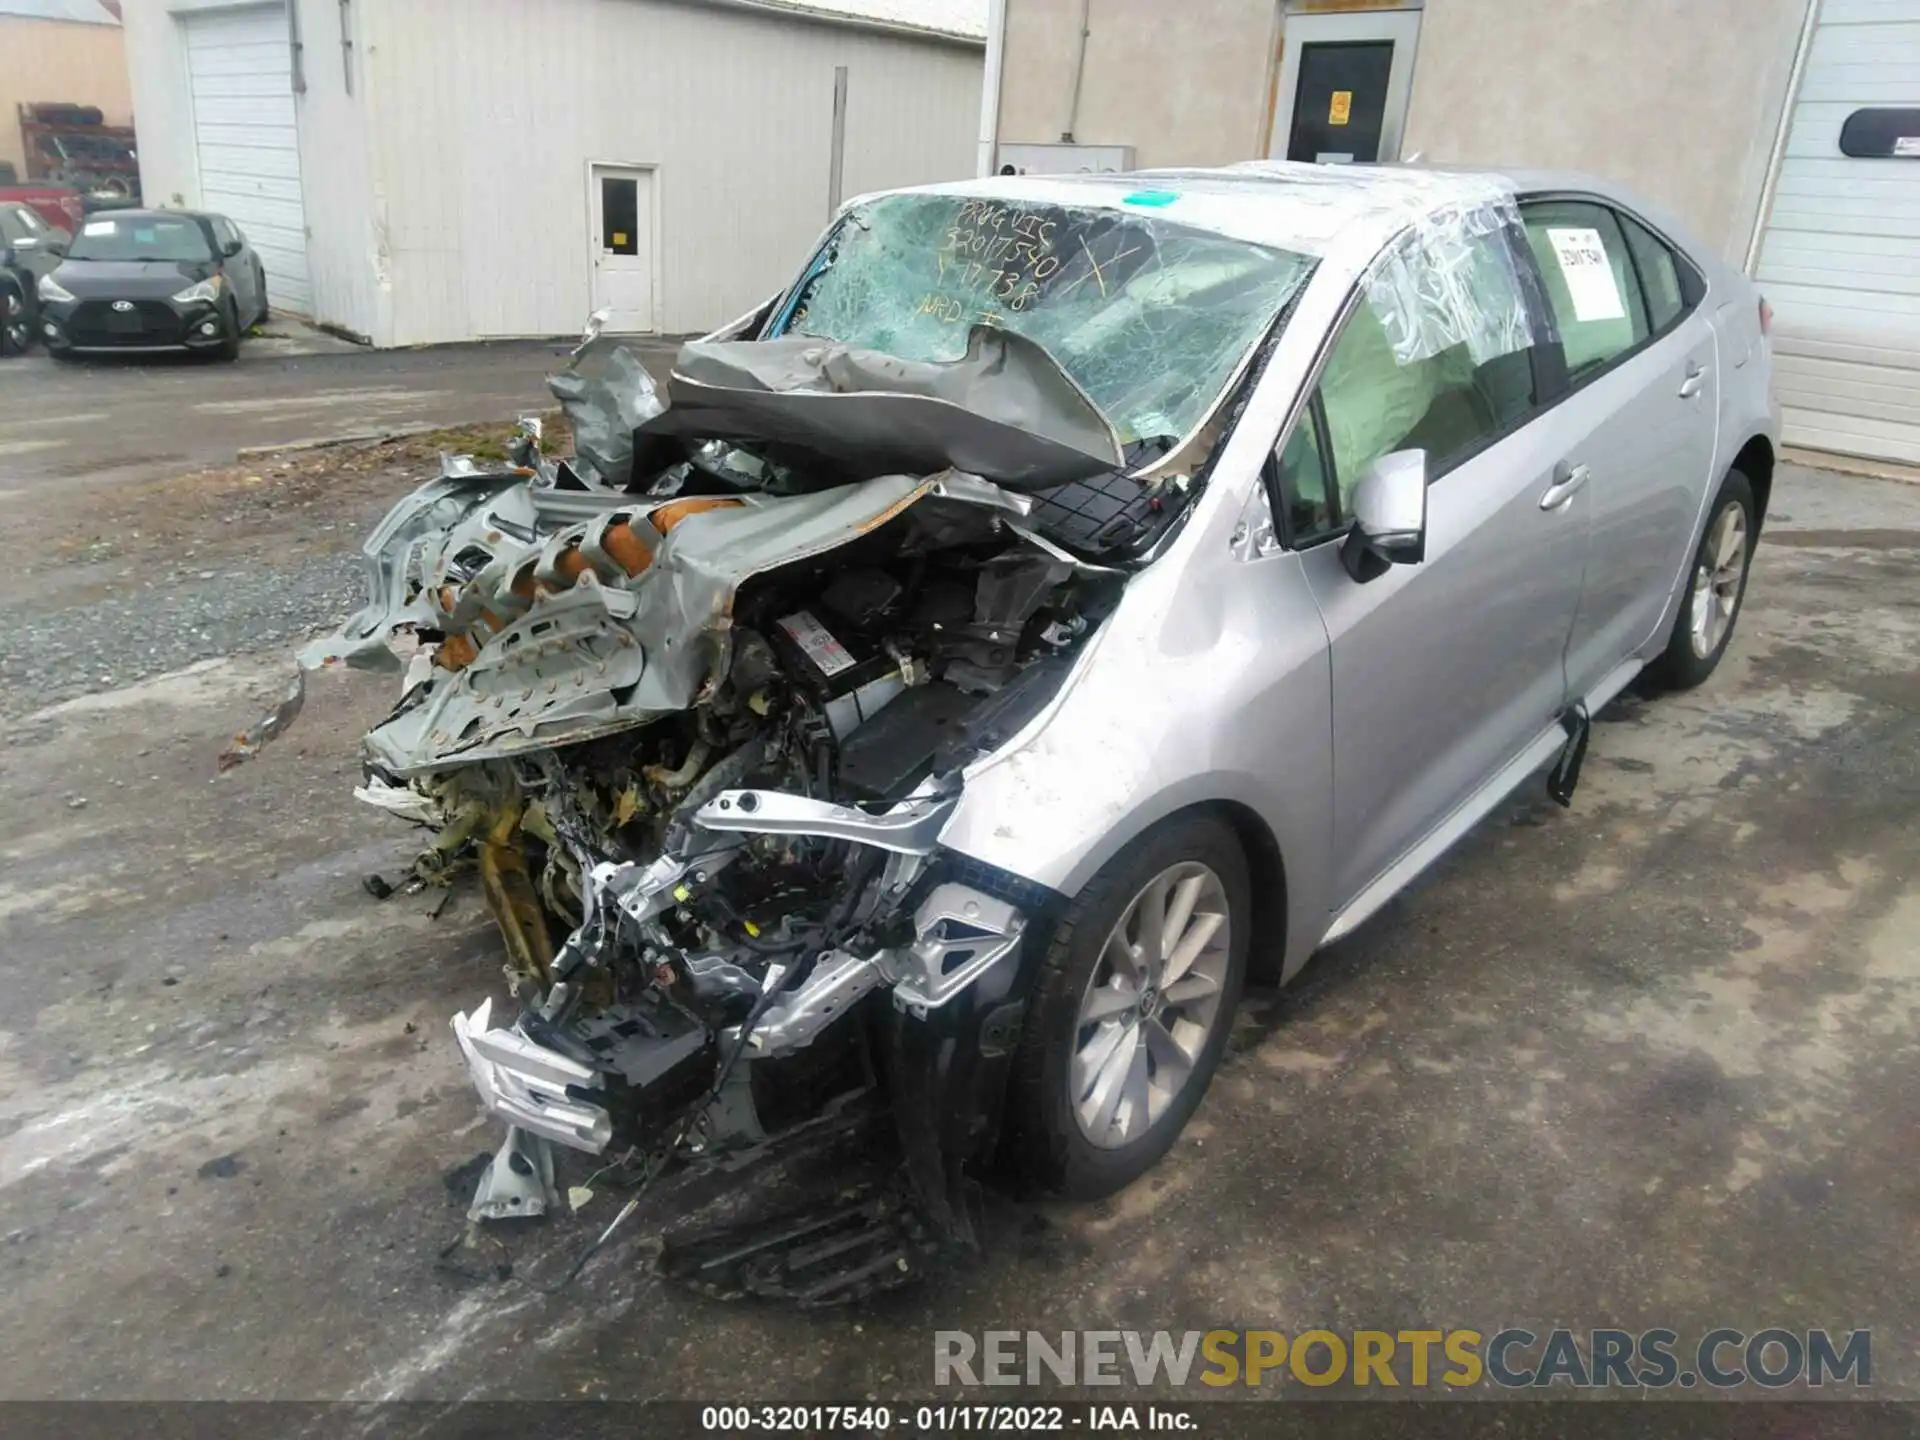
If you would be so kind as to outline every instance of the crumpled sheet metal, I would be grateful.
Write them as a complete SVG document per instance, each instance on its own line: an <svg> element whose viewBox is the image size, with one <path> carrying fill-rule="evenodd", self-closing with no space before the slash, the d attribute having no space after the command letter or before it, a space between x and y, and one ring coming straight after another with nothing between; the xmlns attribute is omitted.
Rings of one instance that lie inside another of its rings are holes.
<svg viewBox="0 0 1920 1440"><path fill-rule="evenodd" d="M303 672L339 662L355 668L398 670L402 664L386 643L395 630L407 624L431 624L424 591L409 598L422 550L478 512L489 500L526 483L516 474L473 473L460 467L464 457L443 457L443 474L398 502L362 546L368 581L368 602L337 631L302 648L297 659Z"/></svg>
<svg viewBox="0 0 1920 1440"><path fill-rule="evenodd" d="M224 772L252 758L261 748L284 732L300 714L305 701L305 670L296 670L289 686L278 703L250 727L236 735L227 748L216 758L217 771Z"/></svg>
<svg viewBox="0 0 1920 1440"><path fill-rule="evenodd" d="M634 578L610 582L589 570L569 589L548 594L480 647L474 661L458 670L436 669L365 741L368 757L398 776L502 757L629 728L698 704L722 681L730 664L732 604L737 587L755 575L827 552L879 527L931 496L952 503L1017 510L1017 501L974 477L936 475L927 477L887 476L797 497L744 496L741 504L687 515L662 538L649 566ZM644 516L649 507L628 502L627 510Z"/></svg>
<svg viewBox="0 0 1920 1440"><path fill-rule="evenodd" d="M1043 347L1009 330L975 324L961 360L927 363L801 335L762 341L693 342L683 347L668 386L672 407L640 428L642 433L757 440L801 449L856 477L954 470L977 475L1011 489L1041 489L1112 472L1124 465L1121 441L1097 406Z"/></svg>
<svg viewBox="0 0 1920 1440"><path fill-rule="evenodd" d="M574 468L589 484L596 481L612 489L622 489L630 482L633 466L633 431L666 409L648 372L632 352L612 337L601 337L585 345L566 371L549 377L548 385L572 423L575 455Z"/></svg>

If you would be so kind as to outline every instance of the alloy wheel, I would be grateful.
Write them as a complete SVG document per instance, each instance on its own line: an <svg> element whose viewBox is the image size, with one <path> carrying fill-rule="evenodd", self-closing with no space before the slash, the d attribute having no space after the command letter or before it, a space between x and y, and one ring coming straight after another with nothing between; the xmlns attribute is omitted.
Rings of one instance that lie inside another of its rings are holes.
<svg viewBox="0 0 1920 1440"><path fill-rule="evenodd" d="M1230 952L1230 919L1225 888L1219 876L1203 863L1188 861L1170 867L1142 887L1108 935L1078 1011L1068 1078L1070 1106L1083 1133L1094 1146L1111 1149L1130 1144L1147 1133L1188 1085L1219 1017Z"/></svg>
<svg viewBox="0 0 1920 1440"><path fill-rule="evenodd" d="M1748 562L1747 523L1744 509L1737 503L1730 503L1720 513L1698 560L1692 591L1691 642L1695 654L1703 659L1714 654L1724 640L1733 622Z"/></svg>

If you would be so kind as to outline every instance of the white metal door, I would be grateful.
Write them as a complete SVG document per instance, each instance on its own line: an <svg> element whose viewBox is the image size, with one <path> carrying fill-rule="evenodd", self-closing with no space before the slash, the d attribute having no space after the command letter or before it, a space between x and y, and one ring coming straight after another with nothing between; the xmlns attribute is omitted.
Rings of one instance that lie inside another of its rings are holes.
<svg viewBox="0 0 1920 1440"><path fill-rule="evenodd" d="M1282 59L1268 157L1348 163L1390 162L1399 158L1421 16L1418 10L1353 13L1289 13L1284 20Z"/></svg>
<svg viewBox="0 0 1920 1440"><path fill-rule="evenodd" d="M237 223L263 261L272 305L310 315L312 306L291 71L289 24L284 4L237 9L190 12L180 16L185 31L201 208L225 215Z"/></svg>
<svg viewBox="0 0 1920 1440"><path fill-rule="evenodd" d="M610 312L605 329L616 333L649 332L656 330L653 290L653 170L597 164L590 166L590 202L592 214L593 306Z"/></svg>
<svg viewBox="0 0 1920 1440"><path fill-rule="evenodd" d="M1920 0L1824 0L1805 65L1757 267L1757 278L1774 311L1775 371L1787 442L1849 454L1920 464ZM1876 109L1900 131L1886 144L1884 158L1843 153L1840 137L1850 116Z"/></svg>

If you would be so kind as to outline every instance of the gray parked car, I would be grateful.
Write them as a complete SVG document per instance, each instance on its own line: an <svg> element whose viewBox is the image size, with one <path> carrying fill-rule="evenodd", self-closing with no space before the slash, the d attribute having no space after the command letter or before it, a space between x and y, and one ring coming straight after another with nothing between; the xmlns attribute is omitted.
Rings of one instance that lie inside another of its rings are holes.
<svg viewBox="0 0 1920 1440"><path fill-rule="evenodd" d="M1249 972L1280 980L1367 918L1532 774L1569 799L1592 715L1645 669L1670 687L1706 680L1729 644L1768 495L1776 445L1766 307L1750 285L1658 212L1587 178L1258 164L1217 171L989 180L867 197L848 206L788 291L680 356L663 401L630 356L597 339L553 388L574 413L579 455L495 475L458 464L398 506L368 544L370 604L302 663L389 663L396 632L419 637L395 712L368 735L366 800L436 829L421 875L476 857L518 977L518 1015L497 1025L489 1002L454 1022L481 1099L512 1127L474 1213L526 1213L551 1201L549 1143L672 1159L755 1146L869 1096L893 1116L920 1207L944 1233L966 1235L968 1180L997 1156L1058 1193L1094 1197L1137 1177L1172 1144L1209 1085Z"/></svg>

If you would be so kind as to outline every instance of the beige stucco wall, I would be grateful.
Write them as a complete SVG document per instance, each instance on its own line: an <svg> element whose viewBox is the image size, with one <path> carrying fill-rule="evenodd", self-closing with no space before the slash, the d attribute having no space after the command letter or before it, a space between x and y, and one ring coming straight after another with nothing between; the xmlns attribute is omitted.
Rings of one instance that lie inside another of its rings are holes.
<svg viewBox="0 0 1920 1440"><path fill-rule="evenodd" d="M1739 263L1751 236L1808 0L1425 0L1402 153L1432 162L1586 170L1628 184L1680 216L1707 242ZM1218 164L1265 154L1281 34L1282 0L1090 0L1088 45L1076 139L1085 144L1132 144L1138 165ZM1082 0L1008 0L998 139L1005 142L1058 142L1068 122ZM1306 0L1292 9L1350 10L1399 8L1357 0Z"/></svg>
<svg viewBox="0 0 1920 1440"><path fill-rule="evenodd" d="M1133 145L1140 167L1224 163L1263 155L1278 18L1277 0L1090 0L1087 54L1075 140L1083 144ZM1068 123L1082 0L1008 0L998 140L1004 143L1058 143Z"/></svg>
<svg viewBox="0 0 1920 1440"><path fill-rule="evenodd" d="M100 107L106 124L132 124L132 103L121 29L117 26L100 25L0 16L0 160L11 161L24 181L27 172L16 107L21 103L69 103Z"/></svg>
<svg viewBox="0 0 1920 1440"><path fill-rule="evenodd" d="M1744 258L1808 0L1472 0L1428 0L1423 19L1402 153L1432 162L1566 168L1595 172L1633 188L1672 211L1736 263Z"/></svg>

